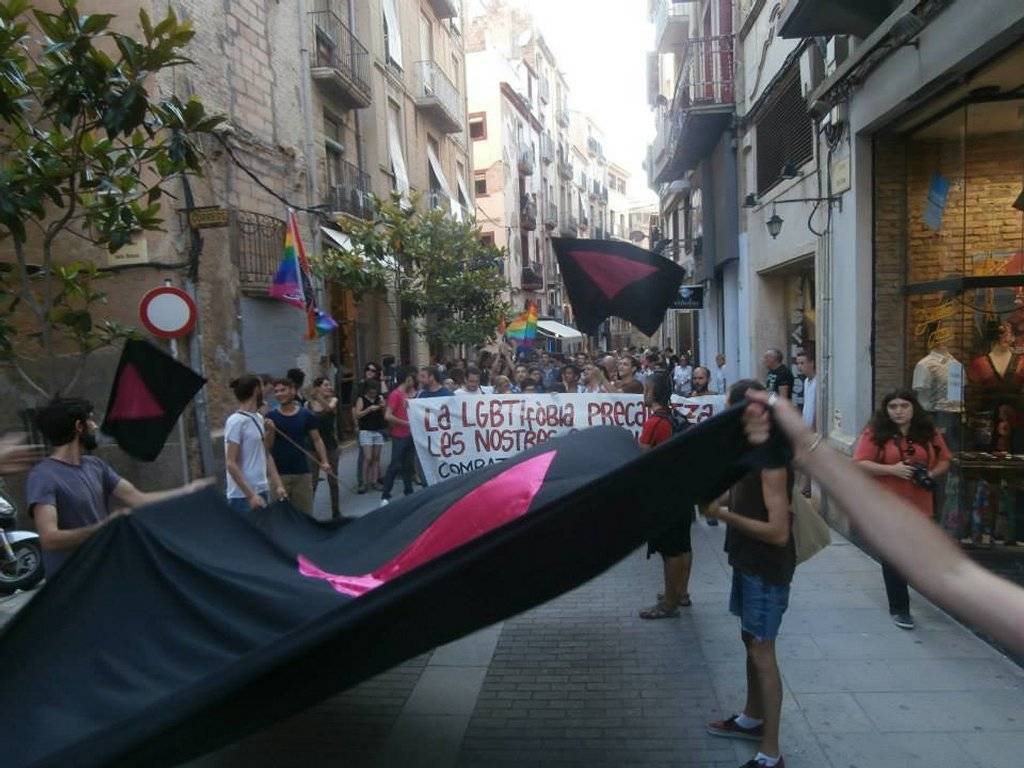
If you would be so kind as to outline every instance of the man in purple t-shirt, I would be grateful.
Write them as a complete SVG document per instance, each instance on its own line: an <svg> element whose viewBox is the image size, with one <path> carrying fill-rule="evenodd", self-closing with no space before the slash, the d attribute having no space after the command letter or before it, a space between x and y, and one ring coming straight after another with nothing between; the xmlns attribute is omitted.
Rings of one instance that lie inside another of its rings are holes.
<svg viewBox="0 0 1024 768"><path fill-rule="evenodd" d="M161 492L143 492L121 477L105 461L84 452L96 448L96 425L92 418L93 406L85 400L58 398L39 410L36 417L37 426L53 449L51 454L32 469L27 480L27 498L30 515L34 518L42 547L44 564L47 574L52 576L74 551L114 518L130 509L188 493L210 484L209 480L195 481L179 488ZM122 508L111 509L115 503Z"/></svg>

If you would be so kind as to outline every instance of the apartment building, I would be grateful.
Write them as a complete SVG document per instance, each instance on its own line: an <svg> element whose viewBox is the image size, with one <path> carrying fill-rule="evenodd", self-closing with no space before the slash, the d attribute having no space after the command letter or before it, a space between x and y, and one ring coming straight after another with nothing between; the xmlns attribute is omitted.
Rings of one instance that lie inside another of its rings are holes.
<svg viewBox="0 0 1024 768"><path fill-rule="evenodd" d="M393 299L366 297L359 301L339 285L322 286L321 303L339 320L339 331L317 342L304 342L305 318L300 311L268 297L268 286L282 255L288 203L297 208L307 252L344 241L336 225L342 216L365 216L368 192L385 197L392 189L463 216L473 205L466 134L465 79L461 0L297 0L287 3L263 3L252 0L179 0L174 11L192 22L196 35L186 52L191 62L164 74L153 85L153 91L200 96L209 111L226 114L230 156L216 141L208 141L206 173L174 202L164 202L167 232L145 233L129 254L83 253L78 240L66 255L121 267L102 287L110 294L109 317L129 325L138 325L137 307L142 294L167 280L196 294L200 324L186 345L189 363L210 378L198 401L203 417L189 420L190 444L201 449L201 472L215 471L210 435L234 406L227 382L244 371L278 375L295 366L312 375L328 369L327 358L334 355L343 373L361 371L364 362L388 354L412 362L426 361L425 345L398 316ZM80 10L117 14L118 27L137 36L139 8L160 19L167 8L144 0L82 1ZM96 353L81 380L78 390L98 403L105 402L117 350ZM225 208L228 226L190 231L183 208L188 204ZM198 246L198 271L193 281L184 266ZM163 456L176 455L172 445Z"/></svg>
<svg viewBox="0 0 1024 768"><path fill-rule="evenodd" d="M622 166L613 162L609 162L607 170L608 209L608 237L617 239L624 240L629 240L629 188L630 173Z"/></svg>
<svg viewBox="0 0 1024 768"><path fill-rule="evenodd" d="M570 227L569 202L575 199L573 181L565 159L569 143L568 86L558 68L556 58L528 13L502 2L477 3L470 10L466 47L469 109L469 134L472 145L477 220L485 236L507 252L505 268L509 301L516 310L530 301L536 302L542 316L560 320L566 317L565 299L550 239Z"/></svg>
<svg viewBox="0 0 1024 768"><path fill-rule="evenodd" d="M734 147L736 136L735 37L731 0L706 0L682 2L675 0L650 0L649 13L655 29L655 49L648 56L648 100L655 116L657 132L647 157L648 184L659 196L664 238L669 241L666 253L688 269L694 283L705 285L705 304L703 310L671 311L665 325L666 341L678 350L691 350L700 361L713 360L717 353L725 353L731 367L730 378L735 379L744 317L739 317L739 288L738 177Z"/></svg>

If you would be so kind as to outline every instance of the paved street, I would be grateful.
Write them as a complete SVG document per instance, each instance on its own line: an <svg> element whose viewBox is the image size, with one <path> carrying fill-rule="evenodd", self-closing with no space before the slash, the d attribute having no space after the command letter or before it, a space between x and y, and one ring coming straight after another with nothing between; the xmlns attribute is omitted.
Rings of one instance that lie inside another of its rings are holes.
<svg viewBox="0 0 1024 768"><path fill-rule="evenodd" d="M424 766L470 768L507 765L695 766L734 768L754 754L750 747L707 736L703 723L713 715L733 713L742 702L743 660L736 621L726 613L728 572L721 549L723 528L694 527L697 564L691 588L695 606L678 619L643 623L634 612L658 590L660 567L637 552L607 574L560 599L402 665L297 716L192 764L191 768L236 768L338 765L413 768ZM889 623L879 567L855 547L840 539L798 572L779 647L785 686L783 741L788 765L797 768L1009 768L1018 766L1024 746L1024 671L919 597L913 602L920 629L906 634ZM343 496L347 514L362 514L376 506L379 494ZM0 623L27 600L22 595L0 602ZM342 462L343 477L353 477L351 451ZM327 500L320 493L318 508L326 514Z"/></svg>
<svg viewBox="0 0 1024 768"><path fill-rule="evenodd" d="M597 580L556 601L405 664L319 706L194 764L194 768L336 765L413 768L417 766L574 765L703 766L733 768L753 755L753 749L705 735L703 723L713 715L733 713L742 703L743 659L736 621L727 613L728 571L721 551L723 528L694 527L697 564L691 588L695 605L679 619L648 623L635 618L636 608L652 599L659 586L660 566L637 553ZM1024 671L916 595L917 632L904 633L889 622L879 567L855 547L838 538L829 549L799 569L779 646L786 689L783 742L788 765L794 768L962 768L1017 768L1024 745ZM377 494L345 499L347 514L362 514L376 502Z"/></svg>

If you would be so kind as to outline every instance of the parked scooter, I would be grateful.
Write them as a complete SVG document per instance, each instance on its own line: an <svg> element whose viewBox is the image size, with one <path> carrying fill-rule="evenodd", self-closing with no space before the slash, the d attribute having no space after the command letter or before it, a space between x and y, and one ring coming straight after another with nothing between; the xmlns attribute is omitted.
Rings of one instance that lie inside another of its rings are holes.
<svg viewBox="0 0 1024 768"><path fill-rule="evenodd" d="M17 530L16 510L6 499L0 496L0 594L11 594L18 590L28 590L33 588L44 578L44 570L41 548L38 535L33 532Z"/></svg>

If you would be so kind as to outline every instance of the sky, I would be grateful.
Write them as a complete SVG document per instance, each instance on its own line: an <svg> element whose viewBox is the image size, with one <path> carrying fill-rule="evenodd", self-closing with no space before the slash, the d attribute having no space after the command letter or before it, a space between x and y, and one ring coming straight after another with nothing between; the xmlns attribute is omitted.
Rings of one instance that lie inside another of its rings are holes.
<svg viewBox="0 0 1024 768"><path fill-rule="evenodd" d="M570 108L588 112L604 131L606 156L631 172L628 194L645 202L656 201L656 196L648 188L643 164L648 146L655 133L654 121L646 100L646 53L653 48L653 26L647 21L647 0L517 0L519 4L529 10L566 76L570 89Z"/></svg>

